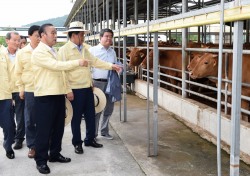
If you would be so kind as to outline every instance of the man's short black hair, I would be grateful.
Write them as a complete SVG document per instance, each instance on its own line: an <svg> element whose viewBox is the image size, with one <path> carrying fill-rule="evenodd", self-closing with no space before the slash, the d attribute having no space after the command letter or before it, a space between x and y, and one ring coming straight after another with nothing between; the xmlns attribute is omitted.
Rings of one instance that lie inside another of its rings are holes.
<svg viewBox="0 0 250 176"><path fill-rule="evenodd" d="M104 33L107 32L112 33L112 38L113 36L114 35L112 30L108 28L105 28L101 30L100 33L100 37L103 37Z"/></svg>
<svg viewBox="0 0 250 176"><path fill-rule="evenodd" d="M54 26L54 25L50 23L46 23L41 26L40 27L38 33L39 31L39 36L42 37L41 34L44 33L45 33L45 28L49 26Z"/></svg>
<svg viewBox="0 0 250 176"><path fill-rule="evenodd" d="M25 37L26 36L20 35L20 39L25 39L27 42L27 38Z"/></svg>
<svg viewBox="0 0 250 176"><path fill-rule="evenodd" d="M68 37L71 38L72 36L72 34L74 34L78 35L81 31L71 31L69 32L68 33Z"/></svg>
<svg viewBox="0 0 250 176"><path fill-rule="evenodd" d="M39 31L40 26L36 25L34 25L30 26L30 28L28 30L28 34L29 36L34 35L32 34L36 31Z"/></svg>

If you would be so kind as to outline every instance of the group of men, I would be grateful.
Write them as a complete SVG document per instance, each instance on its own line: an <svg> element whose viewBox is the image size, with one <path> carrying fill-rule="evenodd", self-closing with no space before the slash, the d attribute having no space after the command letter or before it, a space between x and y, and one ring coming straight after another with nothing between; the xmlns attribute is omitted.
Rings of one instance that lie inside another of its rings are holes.
<svg viewBox="0 0 250 176"><path fill-rule="evenodd" d="M15 142L14 149L20 149L26 135L26 142L29 149L28 158L34 158L36 162L36 167L40 173L45 174L50 173L50 169L47 164L47 161L64 163L71 162L70 158L65 157L60 153L64 131L65 117L65 98L71 101L73 111L73 115L71 123L72 135L72 143L74 147L74 152L81 155L84 151L82 145L98 148L104 147L102 144L97 143L96 138L98 135L99 121L101 113L95 114L95 108L93 90L93 86L99 87L105 92L108 82L108 74L109 70L114 70L121 73L122 68L117 63L115 51L111 48L113 36L113 31L109 29L103 29L100 33L100 42L97 46L91 47L84 43L84 35L90 31L85 30L82 22L77 21L70 23L69 29L66 32L69 38L68 42L57 51L52 47L56 44L57 38L57 33L56 29L53 25L48 23L41 26L34 25L29 28L28 33L30 43L25 46L21 49L18 49L20 42L20 35L16 32L9 32L6 37L7 48L0 51L0 71L0 91L0 125L3 129L4 137L3 145L6 151L6 155L10 160L16 157L11 145ZM103 120L101 126L101 135L108 139L114 139L109 133L108 123L114 107L114 103L107 94L107 103L103 113ZM83 142L81 135L81 127L82 115L84 115L86 126L86 136Z"/></svg>

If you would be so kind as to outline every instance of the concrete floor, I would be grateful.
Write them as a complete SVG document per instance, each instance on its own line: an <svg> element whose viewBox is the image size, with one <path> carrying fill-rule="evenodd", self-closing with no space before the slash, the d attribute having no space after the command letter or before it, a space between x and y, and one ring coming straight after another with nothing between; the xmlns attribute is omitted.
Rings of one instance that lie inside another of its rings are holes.
<svg viewBox="0 0 250 176"><path fill-rule="evenodd" d="M50 176L100 176L141 176L145 175L154 176L217 176L216 151L216 146L204 140L194 133L186 126L174 118L174 115L159 108L158 129L158 157L148 157L147 142L147 115L146 100L141 99L133 95L127 95L127 122L120 121L120 103L116 103L115 110L110 123L110 134L114 136L114 140L107 140L99 136L97 141L105 145L102 149L97 149L90 147L84 147L84 155L79 155L74 153L74 149L71 143L71 132L70 125L66 126L63 141L62 154L72 159L71 163L64 164L58 163L48 163L51 170ZM13 161L6 158L4 149L0 146L0 176L31 176L40 175L36 169L34 160L27 157L28 150L25 144L21 150L15 151L16 157ZM229 176L229 155L222 151L222 176ZM250 167L244 163L240 163L240 176L250 176ZM3 135L0 131L0 144L2 147L3 139ZM85 136L84 120L82 126L82 136ZM150 152L152 154L152 145Z"/></svg>
<svg viewBox="0 0 250 176"><path fill-rule="evenodd" d="M111 124L113 128L121 138L124 144L146 174L147 175L159 176L163 175L172 176L217 176L217 157L216 146L209 142L203 139L189 128L175 118L175 115L168 112L160 108L158 112L158 156L154 157L148 157L147 138L147 101L140 99L137 96L129 95L127 97L127 122L120 123L119 115L119 104L116 105L116 111L111 120ZM222 151L222 176L228 176L230 172L230 163L229 156L226 152ZM241 161L240 166L240 176L250 176L250 167ZM152 103L150 106L150 112L151 116L150 119L151 133L153 130L152 121ZM153 147L151 145L150 149L150 153L154 153L152 151Z"/></svg>

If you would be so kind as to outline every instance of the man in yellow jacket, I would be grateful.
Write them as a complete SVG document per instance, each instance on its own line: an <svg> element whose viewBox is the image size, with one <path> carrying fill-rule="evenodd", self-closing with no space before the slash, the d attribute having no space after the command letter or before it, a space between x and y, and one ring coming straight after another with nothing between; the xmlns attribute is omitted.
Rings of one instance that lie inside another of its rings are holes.
<svg viewBox="0 0 250 176"><path fill-rule="evenodd" d="M24 114L24 100L20 99L19 95L19 91L17 86L16 85L16 78L14 73L15 67L16 54L17 54L19 48L20 42L20 36L18 32L12 31L13 32L8 32L6 35L6 39L7 47L5 51L5 53L11 62L10 61L11 79L11 83L13 88L12 91L12 98L14 102L14 107L13 120L14 118L15 116L16 121L16 125L15 124L15 123L12 125L16 126L16 127L15 136L15 142L16 142L13 148L16 150L20 149L22 148L22 144L25 138L24 139L25 133Z"/></svg>
<svg viewBox="0 0 250 176"><path fill-rule="evenodd" d="M14 139L14 125L13 127L14 120L11 113L12 107L11 81L10 66L10 62L6 55L4 54L0 51L0 102L0 127L2 127L4 136L3 142L3 146L6 151L6 156L10 159L16 158L15 157L15 156L12 146Z"/></svg>
<svg viewBox="0 0 250 176"><path fill-rule="evenodd" d="M34 143L36 132L35 124L34 122L34 118L31 113L33 108L34 102L34 88L33 81L34 77L32 69L31 59L31 55L33 51L38 45L40 41L40 37L38 33L39 27L41 26L36 25L32 25L28 30L28 34L30 41L30 43L26 46L20 50L18 52L16 57L15 66L16 85L18 86L19 90L19 95L21 99L25 101L24 114L25 127L26 141L27 147L29 148L28 157L30 158L34 158L35 154L35 148Z"/></svg>
<svg viewBox="0 0 250 176"><path fill-rule="evenodd" d="M50 173L50 169L47 164L47 159L51 162L55 162L66 163L71 161L71 159L63 156L60 154L61 150L62 139L64 131L65 115L65 104L66 84L65 79L64 70L76 69L80 66L87 66L88 62L80 58L73 61L63 62L58 61L58 57L56 52L52 46L56 44L57 36L57 32L55 28L52 24L43 24L39 29L39 35L41 39L39 44L32 53L31 60L32 65L33 69L34 79L34 101L33 114L35 119L36 127L35 148L36 152L35 159L37 166L38 171L43 174L47 174Z"/></svg>
<svg viewBox="0 0 250 176"><path fill-rule="evenodd" d="M84 115L86 126L86 136L84 140L85 146L91 146L97 148L103 147L103 145L96 142L95 137L95 114L94 97L92 89L92 83L91 68L93 67L111 70L111 69L119 71L121 69L120 66L107 62L101 60L93 56L83 44L84 40L84 34L90 32L85 30L82 22L77 21L70 23L69 30L65 32L67 33L70 40L63 46L59 50L59 54L62 59L66 61L74 61L80 58L88 59L90 63L88 67L78 68L73 69L66 72L67 84L68 82L70 90L67 90L67 97L71 102L73 110L73 115L71 123L72 135L73 133L72 144L73 144L75 153L79 154L83 153L81 133L80 124L81 124L82 114Z"/></svg>

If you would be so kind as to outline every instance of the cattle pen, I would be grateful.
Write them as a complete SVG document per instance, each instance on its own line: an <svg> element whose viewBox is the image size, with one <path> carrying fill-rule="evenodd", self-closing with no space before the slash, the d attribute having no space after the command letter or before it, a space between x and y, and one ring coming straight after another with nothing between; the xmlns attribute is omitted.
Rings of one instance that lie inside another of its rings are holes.
<svg viewBox="0 0 250 176"><path fill-rule="evenodd" d="M84 38L89 44L94 45L98 43L100 28L110 28L114 30L114 48L117 48L117 54L125 64L131 60L126 53L133 47L144 49L147 69L143 69L139 66L138 79L135 80L134 91L146 97L148 101L153 100L153 114L148 113L148 156L156 156L158 152L157 148L158 136L158 106L176 114L180 120L190 127L202 137L214 143L217 147L217 165L218 175L221 175L220 156L221 148L230 153L230 175L239 175L239 161L241 159L250 165L250 157L249 138L250 132L249 117L250 113L249 108L250 95L249 80L248 76L250 63L249 50L250 4L249 0L222 1L214 0L134 0L76 0L74 5L65 23L65 28L73 21L81 21L85 24L85 28L94 31ZM196 56L208 66L204 53L210 53L212 58L216 58L216 67L218 71L215 76L206 75L202 81L189 76L195 71L186 68ZM165 51L178 51L180 54L178 67L164 66L160 57L172 55ZM122 117L124 122L128 121L126 111L126 98L127 88L126 73L123 77L123 112ZM152 72L150 68L150 50L152 54ZM200 44L190 48L190 41ZM134 40L131 44L126 41L132 36ZM232 58L232 65L228 60L222 58ZM124 65L125 73L129 72L128 68ZM173 87L179 91L173 92ZM161 41L165 42L163 47Z"/></svg>

